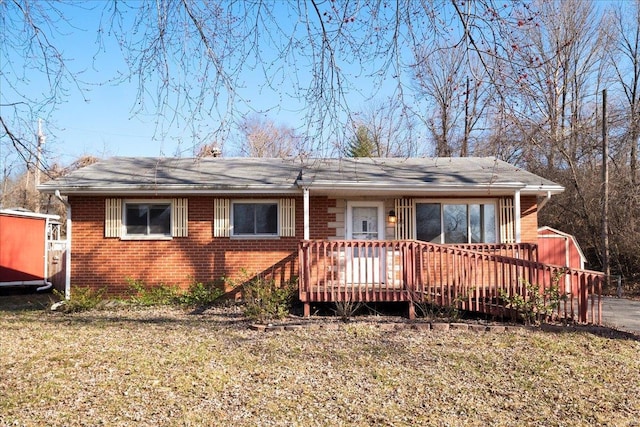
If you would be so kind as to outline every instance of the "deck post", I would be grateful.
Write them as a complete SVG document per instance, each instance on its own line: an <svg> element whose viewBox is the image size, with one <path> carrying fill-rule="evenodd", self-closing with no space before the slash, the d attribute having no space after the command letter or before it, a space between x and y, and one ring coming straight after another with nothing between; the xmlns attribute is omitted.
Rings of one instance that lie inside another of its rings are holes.
<svg viewBox="0 0 640 427"><path fill-rule="evenodd" d="M307 318L310 317L311 308L309 302L304 302L303 305L303 317Z"/></svg>
<svg viewBox="0 0 640 427"><path fill-rule="evenodd" d="M580 288L579 289L579 317L581 322L587 323L588 319L588 285L585 274L580 274L578 279Z"/></svg>
<svg viewBox="0 0 640 427"><path fill-rule="evenodd" d="M415 320L416 316L415 310L415 306L413 301L409 301L408 304L408 316L409 320Z"/></svg>
<svg viewBox="0 0 640 427"><path fill-rule="evenodd" d="M310 240L310 208L309 191L309 187L304 187L303 190L303 240Z"/></svg>

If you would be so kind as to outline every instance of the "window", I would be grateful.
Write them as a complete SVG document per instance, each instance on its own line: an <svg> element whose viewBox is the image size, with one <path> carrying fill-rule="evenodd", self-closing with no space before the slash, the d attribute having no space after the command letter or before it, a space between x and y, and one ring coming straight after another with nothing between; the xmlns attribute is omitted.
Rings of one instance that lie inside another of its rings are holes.
<svg viewBox="0 0 640 427"><path fill-rule="evenodd" d="M124 217L126 236L171 236L171 203L125 203L125 219Z"/></svg>
<svg viewBox="0 0 640 427"><path fill-rule="evenodd" d="M416 203L416 239L437 243L496 243L496 209L494 203L453 203Z"/></svg>
<svg viewBox="0 0 640 427"><path fill-rule="evenodd" d="M105 206L104 237L109 238L120 238L129 240L144 239L165 239L175 237L188 237L188 198L177 198L166 200L153 199L149 200L129 200L117 198L106 198Z"/></svg>
<svg viewBox="0 0 640 427"><path fill-rule="evenodd" d="M351 234L352 234L351 238L355 240L378 240L378 207L363 207L353 206L352 209Z"/></svg>
<svg viewBox="0 0 640 427"><path fill-rule="evenodd" d="M274 236L285 237L295 237L296 231L296 206L294 198L287 198L259 200L251 200L243 199L233 200L221 198L215 198L214 203L213 233L214 237L270 237Z"/></svg>
<svg viewBox="0 0 640 427"><path fill-rule="evenodd" d="M278 236L278 202L266 201L264 202L232 202L232 236Z"/></svg>
<svg viewBox="0 0 640 427"><path fill-rule="evenodd" d="M437 203L420 203L416 205L416 226L417 239L420 240L436 243L440 243L440 238L442 226L441 223L441 205Z"/></svg>

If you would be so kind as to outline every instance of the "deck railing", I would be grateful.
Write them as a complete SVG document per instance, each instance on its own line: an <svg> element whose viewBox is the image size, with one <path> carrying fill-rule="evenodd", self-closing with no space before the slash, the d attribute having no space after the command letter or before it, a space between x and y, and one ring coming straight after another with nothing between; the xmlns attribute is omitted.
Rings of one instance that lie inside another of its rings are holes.
<svg viewBox="0 0 640 427"><path fill-rule="evenodd" d="M537 261L538 259L537 245L532 243L507 243L503 244L491 243L474 243L470 244L452 244L451 246L462 249L489 254L498 255L514 258L524 259L531 261Z"/></svg>
<svg viewBox="0 0 640 427"><path fill-rule="evenodd" d="M515 315L517 294L526 302L532 298L532 287L536 288L542 305L555 308L552 317L588 323L601 324L601 291L605 276L601 273L542 264L535 261L536 256L535 245L526 244L510 245L442 245L418 241L345 241L312 240L301 242L299 248L299 296L304 303L317 302L366 301L373 302L406 301L411 305L429 303L441 306L453 306L466 310L497 315Z"/></svg>

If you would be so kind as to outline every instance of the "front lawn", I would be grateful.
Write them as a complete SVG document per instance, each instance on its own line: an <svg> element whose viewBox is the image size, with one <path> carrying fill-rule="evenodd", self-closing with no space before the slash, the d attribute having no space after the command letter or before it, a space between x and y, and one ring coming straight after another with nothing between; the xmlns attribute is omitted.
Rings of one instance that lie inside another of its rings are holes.
<svg viewBox="0 0 640 427"><path fill-rule="evenodd" d="M119 309L72 314L52 313L42 310L0 310L0 425L97 426L217 426L408 425L441 426L589 426L593 425L636 426L640 416L640 341L603 337L584 332L557 333L517 329L501 333L461 331L394 330L368 318L330 328L303 328L294 330L259 332L248 328L239 311L214 309L196 315L179 308Z"/></svg>

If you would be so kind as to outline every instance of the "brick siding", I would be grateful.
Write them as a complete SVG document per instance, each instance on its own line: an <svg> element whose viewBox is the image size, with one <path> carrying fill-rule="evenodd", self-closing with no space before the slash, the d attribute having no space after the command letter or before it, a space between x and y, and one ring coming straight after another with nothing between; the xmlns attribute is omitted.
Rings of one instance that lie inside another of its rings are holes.
<svg viewBox="0 0 640 427"><path fill-rule="evenodd" d="M285 281L298 272L297 255L298 243L303 237L303 201L301 197L296 197L296 237L257 239L213 238L213 197L189 197L188 237L165 240L125 240L104 237L105 197L82 197L74 196L69 199L72 206L73 235L72 242L72 286L88 286L95 289L106 288L108 295L123 295L129 288L127 278L141 280L148 285L177 285L185 290L192 281L210 282L217 281L224 277L235 279L241 278L243 270L252 275L259 274ZM328 222L335 220L335 214L328 213L329 202L326 197L310 197L310 203L313 213L310 228L310 238L315 239L326 239L329 234Z"/></svg>
<svg viewBox="0 0 640 427"><path fill-rule="evenodd" d="M520 201L521 205L521 241L524 243L537 243L538 238L537 237L538 222L537 215L537 196L533 195L534 196L522 196Z"/></svg>

